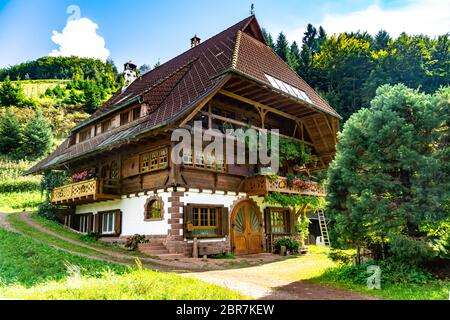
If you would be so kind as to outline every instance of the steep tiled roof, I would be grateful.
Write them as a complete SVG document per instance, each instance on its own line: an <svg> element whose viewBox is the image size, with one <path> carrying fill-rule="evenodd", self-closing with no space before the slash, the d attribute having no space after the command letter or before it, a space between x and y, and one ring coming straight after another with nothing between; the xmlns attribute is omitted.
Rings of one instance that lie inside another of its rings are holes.
<svg viewBox="0 0 450 320"><path fill-rule="evenodd" d="M28 174L50 169L54 166L96 151L108 148L162 125L166 124L188 111L221 85L227 79L225 73L235 70L259 81L263 81L270 85L263 73L267 73L303 90L308 93L313 103L319 108L327 110L336 114L334 110L322 99L265 44L258 24L255 17L251 16L206 41L147 73L136 80L124 91L120 90L115 94L93 115L73 130L77 130L95 121L136 100L148 103L153 111L143 118L100 135L83 142L70 146L68 139L48 157L29 170Z"/></svg>
<svg viewBox="0 0 450 320"><path fill-rule="evenodd" d="M272 50L267 45L262 43L244 32L239 32L237 49L235 53L235 59L233 63L233 67L240 72L255 79L263 82L270 86L271 85L265 74L275 77L295 87L304 91L309 97L314 105L338 117L340 117L329 104L325 101L293 70Z"/></svg>

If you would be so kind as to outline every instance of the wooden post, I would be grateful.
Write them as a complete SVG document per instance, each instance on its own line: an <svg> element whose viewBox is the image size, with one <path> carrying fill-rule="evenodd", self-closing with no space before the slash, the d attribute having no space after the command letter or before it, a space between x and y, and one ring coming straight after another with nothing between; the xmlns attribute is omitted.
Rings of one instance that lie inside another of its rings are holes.
<svg viewBox="0 0 450 320"><path fill-rule="evenodd" d="M193 240L193 258L197 259L199 257L198 248L198 240L199 239L195 238Z"/></svg>

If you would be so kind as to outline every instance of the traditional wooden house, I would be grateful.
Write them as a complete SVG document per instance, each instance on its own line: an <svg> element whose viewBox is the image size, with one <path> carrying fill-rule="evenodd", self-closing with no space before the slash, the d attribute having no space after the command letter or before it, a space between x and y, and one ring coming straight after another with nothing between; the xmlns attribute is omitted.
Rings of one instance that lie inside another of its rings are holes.
<svg viewBox="0 0 450 320"><path fill-rule="evenodd" d="M53 204L73 210L63 219L69 227L84 233L95 231L105 236L127 237L136 234L146 235L151 241L152 253L191 254L193 239L198 238L201 254L228 251L238 254L258 253L268 250L274 235L286 235L294 232L296 215L287 208L273 207L263 202L263 196L273 192L324 196L323 188L314 182L302 190L289 187L285 177L276 178L260 175L255 165L225 165L222 159L207 159L201 154L183 154L183 164L172 164L170 157L174 144L171 140L171 133L178 128L191 129L194 121L202 121L203 129L214 128L224 132L228 126L260 129L279 128L281 137L289 137L310 147L317 160L310 170L326 168L335 154L336 135L339 129L339 115L267 45L256 18L251 16L204 42L195 36L191 41L191 49L140 77L135 77L136 66L131 63L125 64L126 84L94 114L72 130L70 135L52 154L29 170L29 174L55 170L68 170L73 177L73 183L53 190L51 200ZM292 172L293 168L282 168L284 173Z"/></svg>

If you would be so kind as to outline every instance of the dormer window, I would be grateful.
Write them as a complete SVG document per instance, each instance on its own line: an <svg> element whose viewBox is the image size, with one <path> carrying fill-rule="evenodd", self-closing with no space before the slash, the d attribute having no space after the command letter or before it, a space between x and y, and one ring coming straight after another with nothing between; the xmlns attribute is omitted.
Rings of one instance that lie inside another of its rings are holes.
<svg viewBox="0 0 450 320"><path fill-rule="evenodd" d="M103 122L102 121L101 127L101 131L102 133L106 132L110 130L112 126L112 122L110 118L109 120L107 120Z"/></svg>
<svg viewBox="0 0 450 320"><path fill-rule="evenodd" d="M86 129L82 131L80 131L79 136L79 142L82 142L87 140L91 138L91 128L87 129Z"/></svg>

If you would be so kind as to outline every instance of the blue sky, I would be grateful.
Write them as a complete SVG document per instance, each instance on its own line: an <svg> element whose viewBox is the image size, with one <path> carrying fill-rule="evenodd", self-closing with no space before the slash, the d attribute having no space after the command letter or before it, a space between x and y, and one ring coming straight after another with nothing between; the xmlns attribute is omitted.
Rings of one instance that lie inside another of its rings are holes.
<svg viewBox="0 0 450 320"><path fill-rule="evenodd" d="M131 59L139 65L146 63L152 65L159 61L164 62L189 48L189 39L195 34L205 40L249 15L250 5L254 2L257 18L261 25L275 35L281 31L285 32L290 40L300 41L307 23L323 24L328 34L345 31L367 30L373 34L382 27L397 36L402 30L412 34L423 33L434 36L450 31L450 0L343 0L339 1L327 0L176 0L154 1L126 0L95 1L79 0L0 0L0 67L38 58L47 55L54 50L55 55L64 54L73 50L80 50L88 55L107 56L113 59L118 66ZM84 23L70 25L66 22L69 16L66 12L69 5L78 5ZM56 38L52 39L53 31L57 32Z"/></svg>

